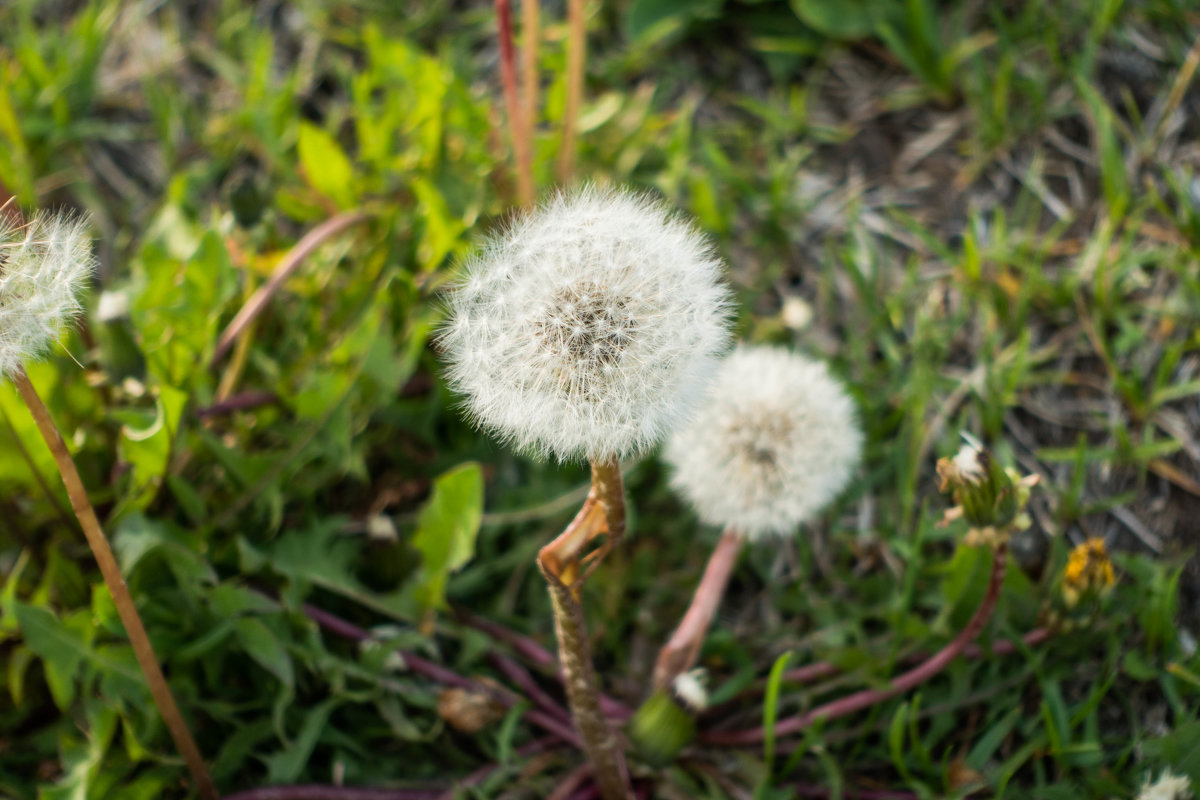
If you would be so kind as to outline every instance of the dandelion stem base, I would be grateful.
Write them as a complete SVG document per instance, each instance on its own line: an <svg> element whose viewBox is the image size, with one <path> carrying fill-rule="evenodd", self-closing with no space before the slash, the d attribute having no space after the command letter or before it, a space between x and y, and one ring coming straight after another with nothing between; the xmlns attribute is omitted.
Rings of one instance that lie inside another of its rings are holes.
<svg viewBox="0 0 1200 800"><path fill-rule="evenodd" d="M585 752L591 764L594 779L604 800L625 800L632 797L627 766L617 737L601 708L598 681L593 664L581 600L582 586L588 575L623 532L625 524L624 493L619 464L614 460L594 462L592 490L579 513L563 533L539 552L538 565L547 582L552 603L560 663L573 722L583 742ZM609 539L598 548L585 554L588 545L606 533Z"/></svg>

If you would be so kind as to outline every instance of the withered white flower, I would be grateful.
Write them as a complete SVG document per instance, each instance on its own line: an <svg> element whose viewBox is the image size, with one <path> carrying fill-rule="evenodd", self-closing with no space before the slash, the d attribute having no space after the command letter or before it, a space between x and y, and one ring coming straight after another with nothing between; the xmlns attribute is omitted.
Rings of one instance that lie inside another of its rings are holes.
<svg viewBox="0 0 1200 800"><path fill-rule="evenodd" d="M449 301L449 318L441 334L451 385L465 396L466 409L476 422L523 450L564 460L634 455L653 445L687 413L727 341L728 292L721 281L722 266L707 240L690 224L650 198L622 191L588 188L558 195L548 204L520 218L464 265L464 275Z"/></svg>
<svg viewBox="0 0 1200 800"><path fill-rule="evenodd" d="M0 377L9 376L27 361L40 355L59 337L64 327L80 310L79 295L93 268L94 262L85 220L68 215L39 212L30 222L19 226L0 218Z"/></svg>
<svg viewBox="0 0 1200 800"><path fill-rule="evenodd" d="M844 488L859 460L862 439L853 402L823 364L780 348L741 346L721 364L709 395L695 418L671 436L664 455L673 468L672 485L693 505L703 521L735 530L752 539L791 531L818 511Z"/></svg>
<svg viewBox="0 0 1200 800"><path fill-rule="evenodd" d="M1189 800L1194 796L1191 787L1189 779L1185 776L1176 776L1168 769L1163 772L1157 781L1152 782L1148 776L1136 800Z"/></svg>

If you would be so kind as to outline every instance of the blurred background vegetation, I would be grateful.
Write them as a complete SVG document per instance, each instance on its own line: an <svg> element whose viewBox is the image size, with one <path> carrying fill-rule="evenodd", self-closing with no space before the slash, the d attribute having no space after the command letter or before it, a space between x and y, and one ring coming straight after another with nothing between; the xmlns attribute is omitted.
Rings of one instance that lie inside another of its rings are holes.
<svg viewBox="0 0 1200 800"><path fill-rule="evenodd" d="M1200 508L1200 13L1188 0L1006 0L638 0L587 4L588 51L577 177L650 189L698 219L725 256L739 301L738 336L826 357L859 401L868 442L863 471L838 504L792 540L756 547L744 558L704 655L718 703L765 676L777 657L835 660L847 674L815 690L781 692L779 713L801 709L825 692L884 682L898 658L951 637L977 605L987 559L954 545L962 530L942 527L933 465L967 430L1042 483L987 641L1016 638L1056 613L1069 623L1048 642L1015 655L960 662L918 692L764 753L699 749L660 776L660 797L817 797L885 787L920 797L1123 798L1166 766L1200 781L1200 570L1194 557ZM91 215L101 263L83 321L48 360L28 370L67 436L180 702L223 792L282 782L436 787L494 761L502 767L462 797L545 797L578 759L565 751L532 762L513 753L534 736L517 709L472 735L449 728L437 709L439 688L388 657L397 646L471 675L492 674L489 638L455 622L451 602L552 645L549 605L532 556L572 515L585 471L516 457L464 424L442 382L433 336L456 258L513 212L514 182L500 85L494 8L488 2L11 0L0 6L0 184L24 209L70 207ZM189 789L33 424L10 386L0 386L0 797L85 800L187 797ZM607 690L634 706L644 697L656 649L679 618L714 540L666 490L663 468L651 457L628 467L632 535L588 585L595 649ZM544 0L534 167L540 192L552 189L565 107L565 3ZM1115 552L1119 582L1111 594L1065 611L1058 588L1069 548L1097 536ZM309 255L229 352L217 354L218 335L307 232L333 217L347 225ZM303 611L310 602L372 631L363 645L323 634ZM750 699L741 718L753 726L765 709Z"/></svg>

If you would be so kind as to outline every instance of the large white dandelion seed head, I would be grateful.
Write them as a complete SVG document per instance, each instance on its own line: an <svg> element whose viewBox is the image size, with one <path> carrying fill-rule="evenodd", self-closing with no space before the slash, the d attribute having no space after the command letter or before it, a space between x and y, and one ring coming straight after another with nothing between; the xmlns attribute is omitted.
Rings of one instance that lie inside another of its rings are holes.
<svg viewBox="0 0 1200 800"><path fill-rule="evenodd" d="M646 196L588 187L576 192L560 194L543 207L520 218L464 265L463 277L450 298L448 320L440 336L448 363L448 376L475 421L520 449L565 460L633 455L654 445L689 411L727 342L728 294L721 280L722 266L707 240L690 224Z"/></svg>
<svg viewBox="0 0 1200 800"><path fill-rule="evenodd" d="M733 529L752 539L789 533L831 501L845 486L859 460L862 439L853 402L823 364L780 348L741 346L721 364L709 394L696 416L670 437L664 455L673 468L672 485L691 502L704 522Z"/></svg>
<svg viewBox="0 0 1200 800"><path fill-rule="evenodd" d="M14 225L0 218L0 377L10 376L27 361L44 353L60 336L64 327L80 311L79 294L95 266L85 220L68 215L39 212L25 225Z"/></svg>

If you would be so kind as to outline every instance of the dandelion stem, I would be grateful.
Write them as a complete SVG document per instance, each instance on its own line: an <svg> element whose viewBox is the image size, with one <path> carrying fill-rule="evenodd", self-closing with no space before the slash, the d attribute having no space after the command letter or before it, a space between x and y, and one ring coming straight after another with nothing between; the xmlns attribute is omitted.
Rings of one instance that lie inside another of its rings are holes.
<svg viewBox="0 0 1200 800"><path fill-rule="evenodd" d="M584 83L584 68L586 53L586 20L584 0L568 0L568 38L566 92L563 126L563 134L558 165L558 177L560 183L567 184L571 179L574 167L576 130Z"/></svg>
<svg viewBox="0 0 1200 800"><path fill-rule="evenodd" d="M695 664L705 637L721 601L733 569L743 546L744 536L735 530L727 529L710 557L702 577L696 588L690 605L678 626L659 654L654 673L654 688L661 690L669 689L676 677L689 669Z"/></svg>
<svg viewBox="0 0 1200 800"><path fill-rule="evenodd" d="M516 165L518 203L528 208L533 206L534 192L530 143L525 135L526 127L518 95L515 51L510 0L495 0L499 36L501 77L509 128Z"/></svg>
<svg viewBox="0 0 1200 800"><path fill-rule="evenodd" d="M625 502L619 462L613 459L592 462L592 490L579 513L563 533L539 552L538 565L548 584L566 692L575 727L583 741L583 748L591 764L595 781L604 800L625 800L632 797L627 766L616 736L601 708L598 681L592 660L581 600L582 586L587 576L625 531ZM606 534L608 538L601 546L585 554L586 547L595 539Z"/></svg>
<svg viewBox="0 0 1200 800"><path fill-rule="evenodd" d="M895 678L885 688L864 690L818 707L806 713L782 720L775 725L775 736L780 737L799 732L820 718L827 722L874 705L906 692L932 678L959 656L978 635L991 617L997 603L1006 570L1006 546L1000 545L993 551L993 565L984 597L972 618L959 634L948 644L921 664ZM752 729L730 732L712 732L701 737L709 743L723 745L741 745L762 742L766 733L762 726Z"/></svg>
<svg viewBox="0 0 1200 800"><path fill-rule="evenodd" d="M190 771L198 793L203 800L217 800L218 796L201 754L173 697L115 557L103 532L76 467L54 422L24 370L18 367L10 376L33 417L42 436L54 457L73 509L103 576L153 698L170 734Z"/></svg>

